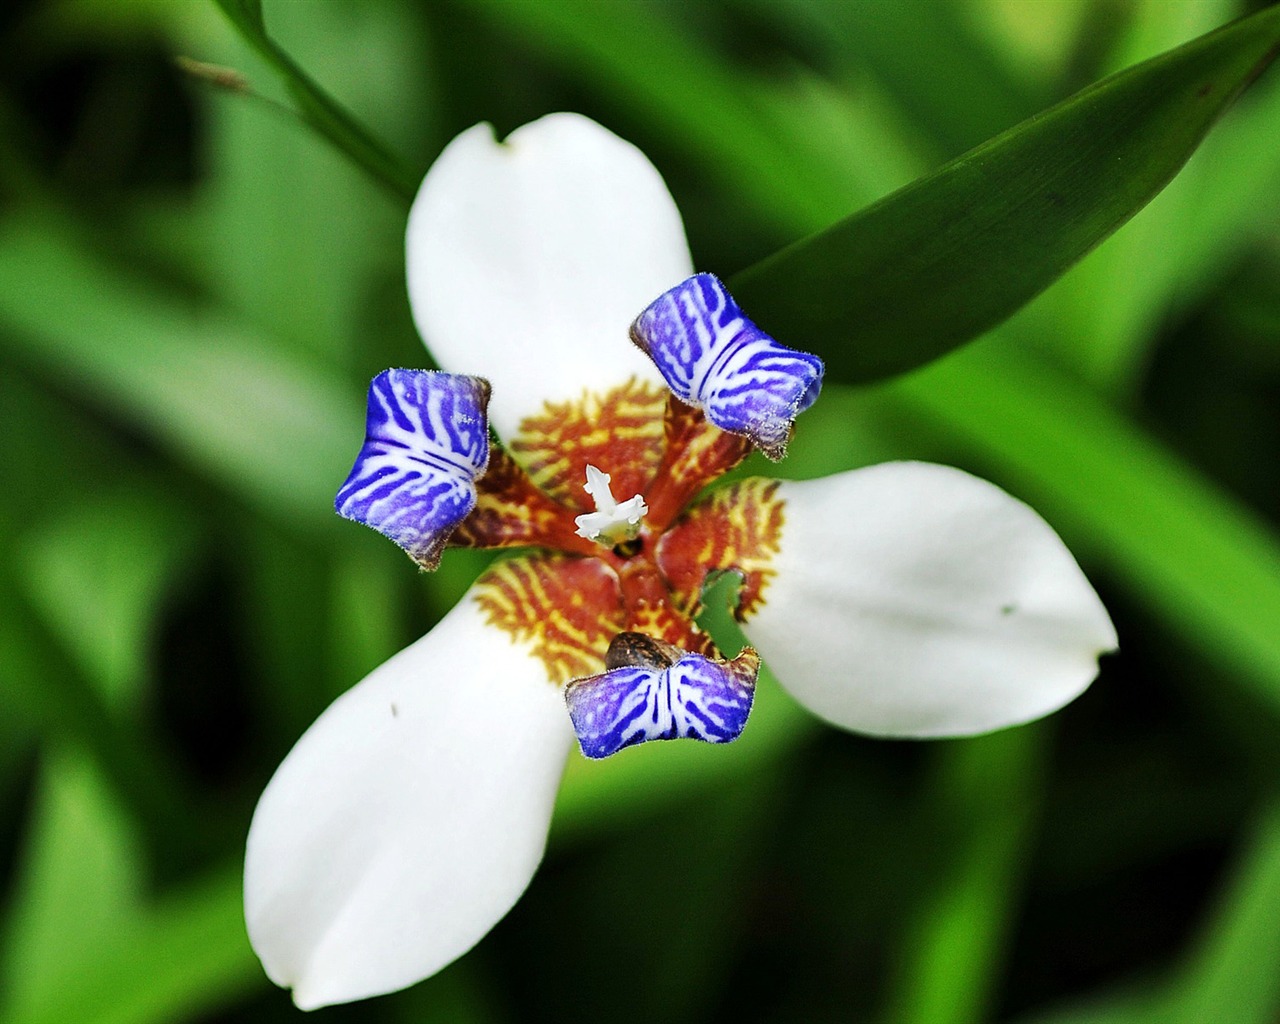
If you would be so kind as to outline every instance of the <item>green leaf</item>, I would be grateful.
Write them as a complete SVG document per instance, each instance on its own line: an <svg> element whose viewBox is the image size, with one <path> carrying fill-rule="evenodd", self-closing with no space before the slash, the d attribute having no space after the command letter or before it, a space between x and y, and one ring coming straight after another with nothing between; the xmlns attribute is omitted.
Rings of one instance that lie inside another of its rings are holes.
<svg viewBox="0 0 1280 1024"><path fill-rule="evenodd" d="M1214 919L1187 966L1174 984L1175 996L1168 1019L1190 1021L1218 1019L1239 1024L1269 1024L1280 1017L1280 971L1275 970L1280 958L1280 805L1272 805L1262 814L1252 841L1235 870Z"/></svg>
<svg viewBox="0 0 1280 1024"><path fill-rule="evenodd" d="M182 459L294 527L330 525L333 494L348 469L364 425L359 391L317 362L307 363L224 318L179 301L164 291L105 264L95 253L51 224L26 221L0 225L0 344L51 378L68 383L106 403L165 443Z"/></svg>
<svg viewBox="0 0 1280 1024"><path fill-rule="evenodd" d="M142 888L141 867L129 824L86 759L63 752L47 759L14 910L10 919L3 965L10 1011L20 1018L57 999L60 991L75 978L81 961L92 959L100 943L116 935L129 924Z"/></svg>
<svg viewBox="0 0 1280 1024"><path fill-rule="evenodd" d="M1280 43L1280 7L1272 7L1102 82L1018 126L833 227L793 245L731 279L735 296L768 331L825 354L834 377L853 382L874 380L925 364L1004 320L1144 206L1177 173L1219 114L1272 60Z"/></svg>
<svg viewBox="0 0 1280 1024"><path fill-rule="evenodd" d="M1173 182L1126 226L1091 253L1008 323L1028 343L1051 350L1056 360L1120 395L1133 394L1162 328L1197 301L1259 236L1280 209L1280 147L1265 144L1280 113L1280 79L1273 76L1256 86L1213 131ZM1155 29L1161 41L1181 41L1222 21L1230 5L1217 2L1182 7L1157 5L1142 9L1148 16L1139 44L1146 47ZM1199 28L1186 24L1193 16ZM1157 51L1152 45L1141 56Z"/></svg>
<svg viewBox="0 0 1280 1024"><path fill-rule="evenodd" d="M147 674L149 646L160 607L194 543L194 524L188 512L172 499L139 493L115 495L76 506L52 522L40 522L38 528L23 539L19 569L31 601L88 678L98 686L105 702L116 710L136 709Z"/></svg>
<svg viewBox="0 0 1280 1024"><path fill-rule="evenodd" d="M229 18L236 26L243 26L245 30L265 33L265 26L263 18L261 0L215 0Z"/></svg>
<svg viewBox="0 0 1280 1024"><path fill-rule="evenodd" d="M0 704L12 725L60 743L69 741L95 759L100 772L129 803L134 817L143 820L162 846L188 816L192 804L179 771L161 755L135 719L114 713L99 689L85 681L28 606L10 573L0 570Z"/></svg>
<svg viewBox="0 0 1280 1024"><path fill-rule="evenodd" d="M1 962L8 991L3 1014L6 1024L165 1024L202 1016L266 981L244 935L239 867L219 870L186 889L153 902L145 898L142 872L131 825L90 763L72 754L63 753L50 757Z"/></svg>
<svg viewBox="0 0 1280 1024"><path fill-rule="evenodd" d="M907 927L900 957L902 965L885 1020L902 1024L959 1024L986 1019L1004 954L1039 799L1044 729L1033 725L941 746L934 784L944 815L957 822L956 838L947 844L943 870L924 883L924 894Z"/></svg>
<svg viewBox="0 0 1280 1024"><path fill-rule="evenodd" d="M155 903L135 926L101 944L92 958L80 963L78 975L37 1013L14 1018L9 1024L64 1024L68 1021L86 1024L174 1024L178 1021L207 1019L212 1011L268 984L244 934L240 865L219 869L198 882Z"/></svg>

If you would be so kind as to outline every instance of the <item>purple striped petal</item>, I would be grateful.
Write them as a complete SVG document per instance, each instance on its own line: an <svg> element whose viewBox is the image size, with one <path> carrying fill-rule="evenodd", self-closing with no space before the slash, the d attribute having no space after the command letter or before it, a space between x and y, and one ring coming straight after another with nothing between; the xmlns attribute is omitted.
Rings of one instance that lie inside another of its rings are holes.
<svg viewBox="0 0 1280 1024"><path fill-rule="evenodd" d="M607 757L628 746L652 740L691 738L713 743L731 742L741 734L751 709L760 660L749 647L731 662L718 661L652 641L643 635L624 633L615 640L605 664L617 664L614 654L619 642L632 638L670 652L657 658L633 658L637 663L613 668L599 675L573 681L566 688L566 704L584 756L597 759Z"/></svg>
<svg viewBox="0 0 1280 1024"><path fill-rule="evenodd" d="M475 482L487 469L489 442L486 413L490 385L483 378L430 371L391 369L376 376L369 387L366 440L348 477L335 498L335 508L340 515L372 527L399 545L424 568L434 569L450 533L473 508L476 500Z"/></svg>
<svg viewBox="0 0 1280 1024"><path fill-rule="evenodd" d="M638 316L631 329L632 340L652 358L675 395L686 403L702 408L709 421L724 431L744 435L773 460L783 457L795 417L818 398L824 366L818 357L782 346L749 320L718 278L706 273L693 276L662 295Z"/></svg>

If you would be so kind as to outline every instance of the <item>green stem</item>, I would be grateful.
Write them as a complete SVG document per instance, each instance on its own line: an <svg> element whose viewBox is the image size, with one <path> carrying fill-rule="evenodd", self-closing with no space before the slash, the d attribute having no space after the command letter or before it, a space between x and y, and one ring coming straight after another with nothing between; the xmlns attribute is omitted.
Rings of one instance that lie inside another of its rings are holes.
<svg viewBox="0 0 1280 1024"><path fill-rule="evenodd" d="M416 193L421 176L412 172L379 140L351 114L309 77L299 66L267 33L259 4L242 0L214 0L240 35L279 75L297 108L296 112L301 120L401 201L409 204Z"/></svg>

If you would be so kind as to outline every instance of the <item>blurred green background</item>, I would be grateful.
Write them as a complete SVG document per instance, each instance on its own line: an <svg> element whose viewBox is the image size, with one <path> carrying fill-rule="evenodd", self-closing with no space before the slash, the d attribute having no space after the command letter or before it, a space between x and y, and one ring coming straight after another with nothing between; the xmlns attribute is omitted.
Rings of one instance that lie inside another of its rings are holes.
<svg viewBox="0 0 1280 1024"><path fill-rule="evenodd" d="M545 863L524 899L471 955L410 992L317 1014L330 1021L851 1020L883 1023L1280 1021L1280 158L1280 74L1272 70L1223 119L1181 175L1142 213L1015 318L954 356L900 380L861 391L834 386L806 417L782 473L806 477L892 458L928 458L970 468L1030 502L1066 537L1113 612L1123 645L1085 696L1046 722L977 740L926 744L871 741L822 728L767 680L744 740L728 749L663 743L596 765L572 758ZM362 438L364 386L383 367L425 364L403 294L403 202L298 123L278 79L212 4L193 0L53 0L5 6L0 90L0 749L0 1020L17 1024L284 1021L299 1015L262 974L242 932L239 871L249 815L273 768L327 702L433 623L464 590L487 556L453 550L437 575L419 576L391 544L333 515L330 502ZM453 134L483 119L503 133L552 109L581 110L640 146L663 172L685 217L697 267L729 275L901 185L1095 79L1218 27L1246 9L1225 0L1085 0L604 2L265 0L266 23L279 45L419 175ZM237 69L257 95L234 94L179 70L176 55Z"/></svg>

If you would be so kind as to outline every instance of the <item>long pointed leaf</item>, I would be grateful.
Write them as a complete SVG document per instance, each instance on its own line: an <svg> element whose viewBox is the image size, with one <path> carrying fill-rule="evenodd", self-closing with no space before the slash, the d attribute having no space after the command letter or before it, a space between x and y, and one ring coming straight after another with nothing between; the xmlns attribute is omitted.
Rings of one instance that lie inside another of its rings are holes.
<svg viewBox="0 0 1280 1024"><path fill-rule="evenodd" d="M730 282L739 300L765 328L823 353L836 377L853 382L873 380L920 366L1000 323L1143 207L1177 173L1219 114L1272 61L1280 44L1280 7L1271 7L1100 83L1016 127L874 205L748 269Z"/></svg>

